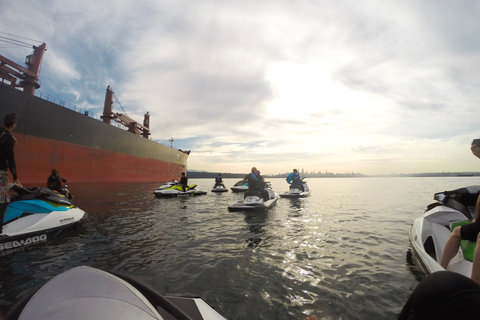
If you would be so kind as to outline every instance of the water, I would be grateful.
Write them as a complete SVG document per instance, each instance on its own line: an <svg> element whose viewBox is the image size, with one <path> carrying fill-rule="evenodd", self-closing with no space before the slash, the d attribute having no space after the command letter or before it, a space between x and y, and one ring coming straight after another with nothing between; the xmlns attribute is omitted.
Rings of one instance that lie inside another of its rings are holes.
<svg viewBox="0 0 480 320"><path fill-rule="evenodd" d="M132 275L162 293L192 293L200 295L227 319L304 319L306 315L315 314L320 319L396 319L409 295L424 276L412 261L407 232L414 219L422 214L436 192L477 184L476 177L449 177L445 178L314 178L306 179L312 191L311 197L303 199L279 199L276 205L266 213L229 212L226 208L244 195L236 193L210 193L214 179L190 179L209 194L200 197L157 199L151 194L159 184L122 184L70 185L76 204L90 214L83 226L71 234L49 243L35 246L0 257L0 308L4 312L30 288L76 266L85 265ZM276 193L287 191L287 185L283 178L269 179ZM224 179L225 185L230 188L237 179Z"/></svg>

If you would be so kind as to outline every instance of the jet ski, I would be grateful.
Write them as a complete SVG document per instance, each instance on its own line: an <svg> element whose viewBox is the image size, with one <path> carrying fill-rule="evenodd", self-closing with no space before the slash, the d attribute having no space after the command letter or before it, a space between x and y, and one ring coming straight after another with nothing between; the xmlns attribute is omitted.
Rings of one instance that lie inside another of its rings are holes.
<svg viewBox="0 0 480 320"><path fill-rule="evenodd" d="M289 191L280 194L279 196L283 198L301 198L309 196L311 191L310 190L305 180L304 182L302 177L302 186L296 185L290 185L289 187Z"/></svg>
<svg viewBox="0 0 480 320"><path fill-rule="evenodd" d="M219 185L216 184L212 187L211 192L221 193L226 192L228 192L228 188L226 188L223 184L219 184Z"/></svg>
<svg viewBox="0 0 480 320"><path fill-rule="evenodd" d="M237 182L231 188L232 192L246 192L248 189L248 183L246 181L242 180L241 180Z"/></svg>
<svg viewBox="0 0 480 320"><path fill-rule="evenodd" d="M411 244L413 256L417 264L428 274L445 270L440 264L442 257L445 245L452 231L456 226L469 223L475 218L476 213L475 209L476 203L480 190L480 185L460 188L455 190L435 193L434 198L437 202L428 205L426 210L422 216L414 220L409 232L409 239ZM473 254L477 243L463 240L457 254L449 263L447 270L452 271L470 277L472 269Z"/></svg>
<svg viewBox="0 0 480 320"><path fill-rule="evenodd" d="M42 286L33 288L11 307L5 319L16 319L20 320L33 319L39 320L68 319L72 320L89 319L114 319L118 320L143 319L168 319L199 320L203 319L226 320L202 299L196 296L169 295L165 296L158 293L153 289L133 278L116 272L108 272L85 266L80 266L69 270L55 277Z"/></svg>
<svg viewBox="0 0 480 320"><path fill-rule="evenodd" d="M266 184L265 188L261 191L255 191L249 190L245 192L243 201L238 201L229 206L228 209L231 211L245 211L266 210L276 203L278 199L277 195L271 188L269 184Z"/></svg>
<svg viewBox="0 0 480 320"><path fill-rule="evenodd" d="M173 181L168 183L161 186L154 191L154 195L158 197L183 197L203 195L207 194L207 192L198 190L196 188L196 184L188 185L186 191L183 191L183 187L176 182L177 181Z"/></svg>
<svg viewBox="0 0 480 320"><path fill-rule="evenodd" d="M13 185L12 190L18 194L12 198L6 209L4 216L2 232L0 235L0 252L25 246L44 242L59 235L61 231L67 229L75 227L86 217L86 213L81 209L72 204L66 197L55 192L49 189L36 187L32 188L25 188L17 185Z"/></svg>

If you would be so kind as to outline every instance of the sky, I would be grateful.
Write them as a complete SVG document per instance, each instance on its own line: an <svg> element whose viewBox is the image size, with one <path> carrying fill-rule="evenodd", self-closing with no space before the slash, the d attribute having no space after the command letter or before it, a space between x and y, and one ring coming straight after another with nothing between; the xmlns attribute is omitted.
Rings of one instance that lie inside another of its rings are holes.
<svg viewBox="0 0 480 320"><path fill-rule="evenodd" d="M255 165L264 175L288 172L295 168L309 172L358 173L369 175L400 173L455 172L480 171L480 160L470 152L470 141L480 137L480 1L462 0L457 1L321 0L170 1L160 0L80 0L76 1L46 0L14 1L0 0L0 54L20 64L32 52L31 45L48 44L40 75L41 91L98 115L102 114L106 87L110 85L115 93L114 111L127 114L139 122L143 122L143 114L149 111L152 138L168 145L173 137L173 147L191 151L188 163L189 170L246 173ZM31 46L21 47L1 40L18 37Z"/></svg>

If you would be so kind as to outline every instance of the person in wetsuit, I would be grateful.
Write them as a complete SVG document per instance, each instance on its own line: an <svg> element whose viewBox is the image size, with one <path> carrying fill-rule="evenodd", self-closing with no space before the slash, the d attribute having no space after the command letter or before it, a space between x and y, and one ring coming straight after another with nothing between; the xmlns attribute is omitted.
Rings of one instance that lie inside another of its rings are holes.
<svg viewBox="0 0 480 320"><path fill-rule="evenodd" d="M56 191L63 194L62 186L62 182L67 182L67 180L59 176L59 171L56 169L52 169L51 174L47 179L47 187L52 190Z"/></svg>
<svg viewBox="0 0 480 320"><path fill-rule="evenodd" d="M185 173L186 172L182 172L182 175L180 180L179 183L182 187L183 192L187 191L188 189L188 178Z"/></svg>
<svg viewBox="0 0 480 320"><path fill-rule="evenodd" d="M9 189L8 184L9 182L8 169L13 177L13 183L22 186L18 179L14 154L14 147L16 143L16 140L12 134L12 132L16 126L18 119L17 115L13 113L6 115L4 119L4 128L0 134L0 233L3 226L4 215L7 207L10 202Z"/></svg>

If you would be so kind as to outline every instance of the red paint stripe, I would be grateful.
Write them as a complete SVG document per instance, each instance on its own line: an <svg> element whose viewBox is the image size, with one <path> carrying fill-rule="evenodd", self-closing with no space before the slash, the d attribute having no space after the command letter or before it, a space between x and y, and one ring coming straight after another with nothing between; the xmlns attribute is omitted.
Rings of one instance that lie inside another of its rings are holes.
<svg viewBox="0 0 480 320"><path fill-rule="evenodd" d="M15 148L15 157L19 181L23 184L33 184L41 186L46 185L46 181L53 168L58 169L61 176L67 179L68 183L79 182L162 182L180 178L182 172L186 172L186 167L176 163L136 157L131 155L87 147L58 141L13 133L18 142Z"/></svg>

